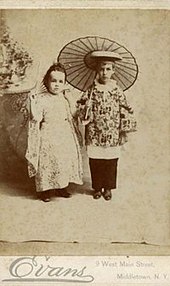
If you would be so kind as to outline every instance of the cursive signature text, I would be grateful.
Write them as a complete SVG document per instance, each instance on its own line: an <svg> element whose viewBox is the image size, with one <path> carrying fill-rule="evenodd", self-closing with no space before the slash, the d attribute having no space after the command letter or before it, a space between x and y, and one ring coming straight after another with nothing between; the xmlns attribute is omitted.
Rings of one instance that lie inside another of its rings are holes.
<svg viewBox="0 0 170 286"><path fill-rule="evenodd" d="M87 266L84 266L79 269L70 267L58 266L54 266L52 260L51 262L51 257L47 256L42 256L44 257L38 256L29 257L24 256L26 257L20 257L14 260L11 264L9 268L9 271L13 279L22 280L39 280L41 277L41 280L46 279L44 280L50 279L48 280L54 279L62 281L84 282L88 283L92 282L95 278L91 275L89 275L85 272L87 272Z"/></svg>

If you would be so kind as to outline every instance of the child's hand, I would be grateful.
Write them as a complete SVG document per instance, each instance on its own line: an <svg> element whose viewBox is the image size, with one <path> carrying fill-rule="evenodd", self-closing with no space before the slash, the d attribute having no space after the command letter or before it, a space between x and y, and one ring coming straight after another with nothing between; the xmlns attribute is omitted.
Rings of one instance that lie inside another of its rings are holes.
<svg viewBox="0 0 170 286"><path fill-rule="evenodd" d="M93 108L92 107L92 101L90 100L89 99L86 103L86 105L87 109Z"/></svg>

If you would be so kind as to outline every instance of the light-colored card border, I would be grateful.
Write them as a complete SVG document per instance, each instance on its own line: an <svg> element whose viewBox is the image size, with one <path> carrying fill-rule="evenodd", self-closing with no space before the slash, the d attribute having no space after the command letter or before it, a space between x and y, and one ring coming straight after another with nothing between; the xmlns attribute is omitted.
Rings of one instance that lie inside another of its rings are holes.
<svg viewBox="0 0 170 286"><path fill-rule="evenodd" d="M34 1L23 1L17 0L13 1L5 0L0 0L0 9L26 9L32 8L37 9L41 8L46 9L46 8L55 9L67 8L80 9L91 9L95 8L100 9L163 9L170 10L170 0L155 1L157 0L151 1L147 0L143 1L111 1L65 1ZM170 254L170 248L167 246L157 246L137 244L117 244L109 245L101 244L95 245L97 244L64 244L65 251L65 255L100 255L115 255L113 256L120 255L146 256L150 255L157 256L161 255L166 256ZM34 242L20 243L16 243L0 242L0 254L3 255L0 259L2 259L4 255L12 256L17 254L18 255L62 255L62 250L63 244L57 243ZM167 267L167 259L161 267ZM87 260L90 258L87 256Z"/></svg>
<svg viewBox="0 0 170 286"><path fill-rule="evenodd" d="M61 1L63 0L43 0L45 1L37 0L14 0L16 1L10 0L0 0L0 8L16 9L37 8L35 9L44 8L66 8L66 9L70 8L77 9L75 8L82 9L86 8L91 9L95 8L100 9L109 9L107 8L116 9L170 9L170 0L115 0L105 0L107 1L99 0L67 0Z"/></svg>

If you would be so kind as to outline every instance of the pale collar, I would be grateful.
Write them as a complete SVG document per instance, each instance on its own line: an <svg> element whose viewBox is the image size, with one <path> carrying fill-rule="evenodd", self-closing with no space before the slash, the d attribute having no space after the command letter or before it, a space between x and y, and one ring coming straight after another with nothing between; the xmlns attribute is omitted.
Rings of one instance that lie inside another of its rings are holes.
<svg viewBox="0 0 170 286"><path fill-rule="evenodd" d="M111 91L117 87L117 82L115 80L111 79L107 84L103 84L99 83L97 79L95 79L94 82L94 88L95 86L97 90L101 92L106 92Z"/></svg>

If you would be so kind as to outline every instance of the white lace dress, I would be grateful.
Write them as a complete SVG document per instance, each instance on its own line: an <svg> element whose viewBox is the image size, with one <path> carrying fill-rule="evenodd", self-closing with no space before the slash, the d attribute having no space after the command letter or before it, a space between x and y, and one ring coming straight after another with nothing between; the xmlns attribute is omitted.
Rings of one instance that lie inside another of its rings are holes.
<svg viewBox="0 0 170 286"><path fill-rule="evenodd" d="M34 103L34 112L32 120L30 120L28 138L28 146L26 156L29 163L28 168L30 177L35 175L36 187L36 191L39 192L51 189L57 189L66 187L70 183L82 184L82 177L83 173L82 168L82 160L80 146L72 122L72 117L68 102L62 95L56 96L46 93L38 98L36 105Z"/></svg>

